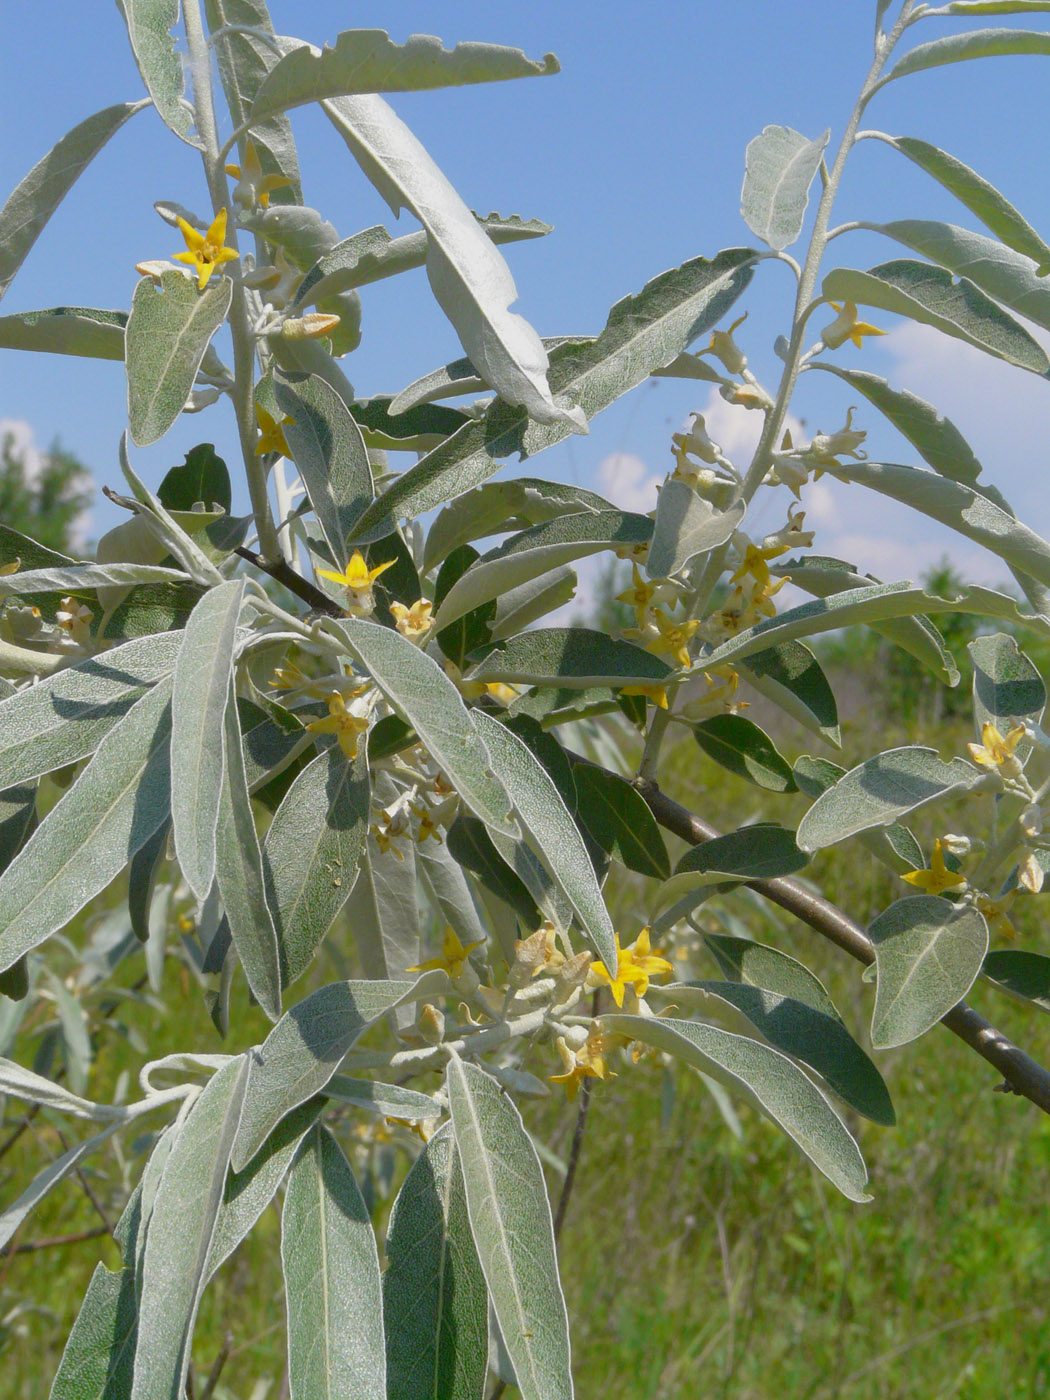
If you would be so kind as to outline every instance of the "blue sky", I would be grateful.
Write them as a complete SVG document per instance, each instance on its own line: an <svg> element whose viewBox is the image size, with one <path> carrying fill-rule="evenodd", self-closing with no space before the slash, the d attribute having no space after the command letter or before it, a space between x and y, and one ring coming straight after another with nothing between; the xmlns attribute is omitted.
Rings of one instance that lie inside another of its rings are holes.
<svg viewBox="0 0 1050 1400"><path fill-rule="evenodd" d="M351 25L385 28L399 41L414 31L511 44L536 57L553 50L563 65L556 77L397 97L392 100L473 208L540 217L555 226L550 237L506 249L520 294L516 308L545 335L598 332L611 304L669 266L752 240L738 212L744 147L767 122L790 125L813 137L829 125L836 140L870 59L874 0L816 0L803 8L769 0L716 3L497 4L463 0L449 6L271 0L275 27L321 44ZM120 131L80 181L40 240L5 298L4 312L58 304L128 307L140 259L169 257L181 242L151 209L154 199L169 198L206 212L198 159L146 110ZM942 144L998 184L1044 235L1050 230L1050 193L1043 142L1050 106L1047 59L1027 58L958 65L891 84L869 110L865 125ZM925 395L959 424L997 483L1037 529L1050 534L1050 505L1044 488L1049 385L923 329L905 326L858 352L848 345L836 357ZM94 110L141 93L116 5L42 2L0 60L0 199L69 127ZM119 484L115 448L126 418L120 365L0 351L0 420L24 421L39 444L58 437L104 481ZM669 468L668 435L708 399L706 386L665 380L644 385L594 421L589 438L577 437L521 469L598 488L629 506L652 504L652 483ZM460 353L454 334L430 300L419 272L365 290L363 346L343 364L361 394L390 392ZM885 575L922 572L950 538L870 496L821 483L810 504L820 546ZM308 110L295 114L307 195L345 236L373 223L409 232L409 215L397 226L321 115ZM915 216L973 223L964 210L881 143L866 142L845 182L835 219ZM745 345L759 376L774 380L772 340L785 326L793 286L787 268L766 264L751 286ZM181 423L135 460L151 482L198 441L213 440L235 465L231 413L223 405ZM844 387L816 374L805 379L796 407L810 432L840 426L850 399ZM838 259L862 267L898 254L895 245L864 233L835 244ZM874 456L907 461L906 447L865 408ZM713 415L724 446L744 442L754 423L719 403ZM961 542L955 552L974 576L994 582L1005 572ZM959 30L960 21L935 20L918 28L920 40ZM116 521L103 501L90 524L94 536ZM762 514L763 529L781 523L772 502Z"/></svg>

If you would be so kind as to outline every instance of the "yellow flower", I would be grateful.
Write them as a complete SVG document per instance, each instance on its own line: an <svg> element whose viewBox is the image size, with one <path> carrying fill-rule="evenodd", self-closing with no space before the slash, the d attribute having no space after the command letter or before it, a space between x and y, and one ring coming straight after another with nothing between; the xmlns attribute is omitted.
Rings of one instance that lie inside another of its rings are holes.
<svg viewBox="0 0 1050 1400"><path fill-rule="evenodd" d="M1016 931L1006 913L1016 893L1012 890L995 900L983 895L978 897L976 902L978 910L983 914L989 926L990 932L995 936L1010 939L1016 938Z"/></svg>
<svg viewBox="0 0 1050 1400"><path fill-rule="evenodd" d="M950 870L946 867L941 839L936 839L932 853L930 868L911 871L901 877L905 882L931 895L938 895L946 891L960 891L966 888L967 884L966 878L958 872Z"/></svg>
<svg viewBox="0 0 1050 1400"><path fill-rule="evenodd" d="M383 572L393 566L396 560L391 560L370 569L360 551L355 550L344 573L322 569L317 570L318 576L341 585L347 590L347 610L352 616L361 617L370 615L374 609L373 584Z"/></svg>
<svg viewBox="0 0 1050 1400"><path fill-rule="evenodd" d="M259 403L255 401L254 408L260 432L260 437L255 449L255 456L261 456L274 452L286 457L291 455L283 432L283 425L295 423L293 418L286 416L278 423L268 411Z"/></svg>
<svg viewBox="0 0 1050 1400"><path fill-rule="evenodd" d="M581 1046L575 1049L570 1048L564 1037L557 1037L556 1046L564 1067L564 1073L548 1076L551 1082L564 1084L569 1102L574 1100L581 1084L585 1079L594 1078L605 1080L609 1077L613 1077L607 1067L604 1055L604 1040L599 1032L592 1029Z"/></svg>
<svg viewBox="0 0 1050 1400"><path fill-rule="evenodd" d="M652 700L658 707L666 710L668 706L668 700L666 688L656 685L634 685L621 688L621 695L640 695Z"/></svg>
<svg viewBox="0 0 1050 1400"><path fill-rule="evenodd" d="M21 565L21 558L19 556L13 561L0 565L0 576L7 576L12 575L18 571Z"/></svg>
<svg viewBox="0 0 1050 1400"><path fill-rule="evenodd" d="M1017 777L1021 771L1021 765L1014 752L1025 731L1023 725L1014 726L1004 738L993 721L986 721L982 727L982 744L969 743L967 747L973 761L981 766L995 769L1005 778Z"/></svg>
<svg viewBox="0 0 1050 1400"><path fill-rule="evenodd" d="M747 359L734 340L733 333L747 318L747 312L732 323L728 331L713 331L709 348L702 353L710 353L719 358L731 374L741 374L747 365Z"/></svg>
<svg viewBox="0 0 1050 1400"><path fill-rule="evenodd" d="M840 314L822 332L822 342L827 349L839 348L848 338L858 348L862 348L864 336L881 336L887 332L859 320L856 303L847 302L842 306L830 301L831 307Z"/></svg>
<svg viewBox="0 0 1050 1400"><path fill-rule="evenodd" d="M245 145L244 165L226 164L226 173L240 182L233 195L234 202L240 209L249 210L257 204L263 209L267 209L271 191L291 185L289 178L277 174L264 175L254 143L248 140Z"/></svg>
<svg viewBox="0 0 1050 1400"><path fill-rule="evenodd" d="M769 596L775 590L770 588L771 577L767 562L788 552L789 546L785 544L778 544L768 547L760 547L747 543L743 558L735 572L731 575L730 582L736 583L748 576L756 580Z"/></svg>
<svg viewBox="0 0 1050 1400"><path fill-rule="evenodd" d="M421 641L429 631L432 625L432 602L420 599L410 607L398 602L390 603L390 611L395 619L396 626L401 635L413 641Z"/></svg>
<svg viewBox="0 0 1050 1400"><path fill-rule="evenodd" d="M359 702L348 708L344 696L335 691L327 699L329 711L328 717L316 720L305 726L308 731L316 733L335 734L342 752L351 761L357 756L359 735L368 729L369 721L367 707Z"/></svg>
<svg viewBox="0 0 1050 1400"><path fill-rule="evenodd" d="M462 975L469 953L481 944L483 940L479 940L466 945L462 945L452 925L446 925L445 929L441 956L430 959L416 966L405 969L409 971L444 970L454 979Z"/></svg>
<svg viewBox="0 0 1050 1400"><path fill-rule="evenodd" d="M452 660L445 660L445 671L465 699L476 699L487 695L503 706L509 706L517 697L518 692L514 687L502 682L485 682L464 680L462 671Z"/></svg>
<svg viewBox="0 0 1050 1400"><path fill-rule="evenodd" d="M699 626L698 620L693 620L677 623L665 614L662 609L656 608L652 614L660 637L649 644L649 650L669 655L679 667L688 668L691 660L688 649L688 644Z"/></svg>
<svg viewBox="0 0 1050 1400"><path fill-rule="evenodd" d="M187 245L187 251L175 255L175 260L197 268L199 290L204 289L217 266L238 258L238 252L224 246L227 218L227 212L224 207L219 212L206 233L202 234L181 217L176 220Z"/></svg>
<svg viewBox="0 0 1050 1400"><path fill-rule="evenodd" d="M626 986L631 983L638 997L642 997L647 993L650 977L674 971L672 964L660 955L659 950L651 950L649 929L647 925L641 931L633 945L626 949L621 949L618 934L616 935L617 963L616 976L612 977L602 962L592 962L588 978L589 984L609 986L617 1006L622 1006Z"/></svg>

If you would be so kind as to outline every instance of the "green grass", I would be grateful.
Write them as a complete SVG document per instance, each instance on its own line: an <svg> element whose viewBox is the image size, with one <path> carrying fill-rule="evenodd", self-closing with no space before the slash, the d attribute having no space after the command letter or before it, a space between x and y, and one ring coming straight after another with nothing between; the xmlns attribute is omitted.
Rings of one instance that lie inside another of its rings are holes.
<svg viewBox="0 0 1050 1400"><path fill-rule="evenodd" d="M597 1085L560 1255L574 1335L574 1367L580 1400L609 1395L621 1400L771 1400L907 1400L1050 1395L1050 1330L1047 1326L1050 1232L1044 1201L1050 1172L1050 1121L1024 1100L995 1092L995 1072L947 1032L937 1028L916 1045L878 1057L897 1107L898 1126L887 1130L850 1117L870 1167L873 1203L858 1207L842 1199L767 1121L737 1102L742 1135L735 1138L700 1078L650 1060L616 1063L617 1079ZM228 1330L234 1341L219 1395L258 1400L258 1382L277 1400L283 1369L283 1309L277 1209L272 1207L205 1296L194 1346L199 1387ZM95 1262L117 1263L114 1244L98 1239L0 1261L0 1326L5 1400L37 1400L45 1394ZM166 970L163 1005L129 1004L125 1034L112 1027L100 1031L90 1093L109 1096L123 1069L134 1076L143 1060L191 1045L220 1051L197 987L177 963ZM796 819L806 803L744 786L687 745L669 766L671 793L720 826L757 818ZM781 914L735 901L752 934L794 953L822 976L852 1031L863 1041L873 997L854 964ZM862 923L905 889L853 845L821 855L813 878ZM114 1220L140 1169L145 1144L130 1139L84 1169L107 1214ZM83 1190L72 1181L58 1188L33 1215L19 1238L35 1239L93 1227L98 1219ZM1050 1021L985 988L973 1000L992 1021L1045 1063L1050 1061ZM42 1115L0 1163L0 1191L6 1201L62 1146ZM530 1127L564 1155L576 1112L558 1097L523 1107ZM645 917L639 885L621 876L610 893L627 938ZM368 1155L377 1181L390 1164L388 1144L361 1145L349 1117L336 1127L360 1165ZM898 734L849 738L847 762L916 736ZM255 1011L238 1030L236 1049L265 1033L264 1019ZM958 726L936 739L946 758L969 736ZM1044 949L1048 940L1034 921L1024 930L1023 946ZM925 842L945 827L940 815L913 824ZM794 730L780 735L790 756L811 748ZM18 1104L7 1102L2 1135L21 1120ZM47 1037L42 1023L28 1042L30 1056Z"/></svg>

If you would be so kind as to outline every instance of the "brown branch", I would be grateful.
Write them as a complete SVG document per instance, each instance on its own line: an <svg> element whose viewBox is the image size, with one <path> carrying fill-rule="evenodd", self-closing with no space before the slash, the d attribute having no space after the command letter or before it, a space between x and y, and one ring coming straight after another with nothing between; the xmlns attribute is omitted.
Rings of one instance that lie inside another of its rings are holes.
<svg viewBox="0 0 1050 1400"><path fill-rule="evenodd" d="M68 1234L37 1239L20 1243L12 1243L0 1249L0 1257L31 1253L53 1247L64 1246L99 1237L110 1233L105 1224L92 1228Z"/></svg>
<svg viewBox="0 0 1050 1400"><path fill-rule="evenodd" d="M222 1346L208 1374L201 1392L200 1400L211 1400L225 1365L230 1355L233 1342L231 1333L227 1330L225 1334Z"/></svg>
<svg viewBox="0 0 1050 1400"><path fill-rule="evenodd" d="M1002 1091L1019 1094L1050 1115L1050 1073L963 1001L941 1018L943 1024L1003 1075ZM875 959L872 945L863 929L829 901L787 878L749 880L745 884L799 919L860 962L870 965ZM719 831L665 795L653 781L637 778L632 783L646 802L659 824L691 845L698 846L719 835Z"/></svg>
<svg viewBox="0 0 1050 1400"><path fill-rule="evenodd" d="M585 1077L581 1085L580 1094L580 1102L573 1133L565 1177L554 1217L553 1228L554 1241L557 1246L566 1215L573 1188L589 1112L592 1084L590 1077ZM597 1017L599 1008L600 988L593 992L591 1011L592 1017Z"/></svg>
<svg viewBox="0 0 1050 1400"><path fill-rule="evenodd" d="M311 609L332 617L345 618L347 614L340 606L308 580L302 577L283 560L269 561L257 552L240 545L233 552L280 583L291 592L309 605Z"/></svg>

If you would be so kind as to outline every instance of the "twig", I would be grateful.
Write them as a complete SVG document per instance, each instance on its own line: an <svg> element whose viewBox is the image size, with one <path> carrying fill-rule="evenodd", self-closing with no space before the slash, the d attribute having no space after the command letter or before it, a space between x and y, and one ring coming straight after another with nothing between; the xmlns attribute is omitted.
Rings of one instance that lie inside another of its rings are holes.
<svg viewBox="0 0 1050 1400"><path fill-rule="evenodd" d="M280 583L316 611L321 612L328 616L342 618L346 616L345 610L314 585L295 571L283 559L269 560L257 552L243 546L237 546L234 552Z"/></svg>
<svg viewBox="0 0 1050 1400"><path fill-rule="evenodd" d="M589 1110L591 1095L591 1078L585 1078L580 1088L580 1101L570 1151L567 1168L554 1219L553 1232L556 1244L559 1239L566 1214L574 1182Z"/></svg>
<svg viewBox="0 0 1050 1400"><path fill-rule="evenodd" d="M34 1104L24 1115L20 1123L8 1136L0 1146L0 1160L15 1145L21 1136L26 1130L40 1110L40 1104Z"/></svg>
<svg viewBox="0 0 1050 1400"><path fill-rule="evenodd" d="M941 1018L942 1023L1003 1075L1003 1090L1023 1096L1050 1115L1050 1073L963 1001ZM829 901L787 878L746 880L746 884L802 921L859 961L869 965L875 961L874 949L864 930ZM695 847L722 833L665 795L653 781L639 778L633 782L660 825ZM572 761L590 762L573 754Z"/></svg>
<svg viewBox="0 0 1050 1400"><path fill-rule="evenodd" d="M222 1346L207 1376L199 1400L211 1400L216 1387L232 1348L232 1335L227 1328Z"/></svg>
<svg viewBox="0 0 1050 1400"><path fill-rule="evenodd" d="M42 1238L25 1242L9 1244L0 1250L0 1257L32 1253L53 1247L64 1246L99 1237L111 1233L106 1225L101 1225L88 1229L63 1235Z"/></svg>
<svg viewBox="0 0 1050 1400"><path fill-rule="evenodd" d="M85 1194L103 1223L104 1232L112 1235L113 1227L104 1208L81 1168L77 1167L74 1173ZM70 1151L68 1141L60 1130L56 1129L56 1134L64 1152Z"/></svg>

